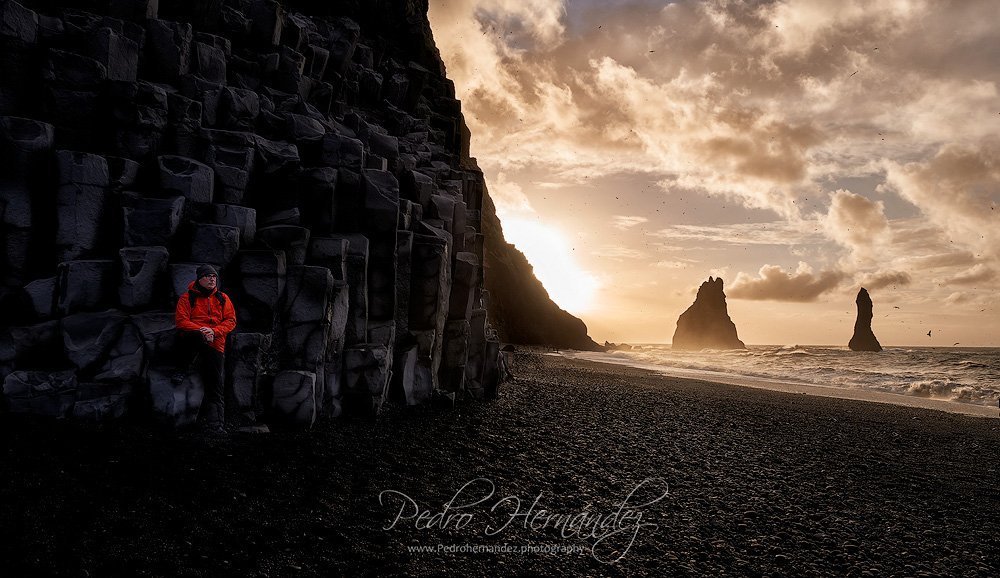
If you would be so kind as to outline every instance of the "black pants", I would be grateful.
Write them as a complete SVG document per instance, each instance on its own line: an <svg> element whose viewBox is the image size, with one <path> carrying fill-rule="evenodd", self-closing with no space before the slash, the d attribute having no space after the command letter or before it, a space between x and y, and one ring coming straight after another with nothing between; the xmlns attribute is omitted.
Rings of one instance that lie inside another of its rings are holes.
<svg viewBox="0 0 1000 578"><path fill-rule="evenodd" d="M193 369L197 371L202 380L205 390L198 418L198 423L208 427L222 427L225 419L224 377L225 358L223 353L216 350L204 341L200 332L180 331L178 335L177 347L178 351L178 365L181 370L186 371Z"/></svg>

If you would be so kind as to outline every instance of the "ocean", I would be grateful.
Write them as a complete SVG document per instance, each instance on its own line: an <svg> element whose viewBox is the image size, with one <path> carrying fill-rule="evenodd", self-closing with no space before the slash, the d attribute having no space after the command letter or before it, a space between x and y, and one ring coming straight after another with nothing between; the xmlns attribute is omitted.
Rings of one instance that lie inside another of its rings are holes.
<svg viewBox="0 0 1000 578"><path fill-rule="evenodd" d="M728 383L759 385L775 382L933 399L973 405L998 407L1000 400L1000 348L887 347L880 353L854 352L845 347L821 346L748 346L748 350L730 350L674 351L667 345L634 345L631 350L616 350L602 353L573 352L572 357L652 369L670 375Z"/></svg>

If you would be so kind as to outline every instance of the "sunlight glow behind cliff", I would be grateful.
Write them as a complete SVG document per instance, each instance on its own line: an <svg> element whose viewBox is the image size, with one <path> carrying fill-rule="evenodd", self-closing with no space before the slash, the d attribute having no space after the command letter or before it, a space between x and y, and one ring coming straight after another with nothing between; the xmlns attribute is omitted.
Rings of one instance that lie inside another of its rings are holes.
<svg viewBox="0 0 1000 578"><path fill-rule="evenodd" d="M574 256L573 249L560 231L531 220L507 217L501 220L506 240L516 246L525 256L534 269L534 274L543 285L553 301L568 312L576 314L583 313L591 310L599 284L595 277L580 267Z"/></svg>

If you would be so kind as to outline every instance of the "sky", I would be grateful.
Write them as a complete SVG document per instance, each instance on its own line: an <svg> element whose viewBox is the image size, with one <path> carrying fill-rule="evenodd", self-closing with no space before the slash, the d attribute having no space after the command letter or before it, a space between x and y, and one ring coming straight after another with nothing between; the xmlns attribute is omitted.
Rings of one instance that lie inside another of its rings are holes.
<svg viewBox="0 0 1000 578"><path fill-rule="evenodd" d="M883 345L1000 346L1000 29L995 22L996 0L797 0L793 1L537 0L429 0L432 29L472 134L472 151L484 173L507 239L523 251L554 302L585 321L597 342L670 343L678 318L708 276L723 277L730 315L747 344L846 344L853 332L856 293L863 285L874 300L873 330Z"/></svg>

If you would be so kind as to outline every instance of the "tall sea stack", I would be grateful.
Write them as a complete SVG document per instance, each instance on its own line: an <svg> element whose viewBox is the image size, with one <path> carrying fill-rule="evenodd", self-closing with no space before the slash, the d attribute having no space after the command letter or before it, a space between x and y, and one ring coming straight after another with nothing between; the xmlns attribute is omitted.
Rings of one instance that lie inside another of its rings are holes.
<svg viewBox="0 0 1000 578"><path fill-rule="evenodd" d="M849 348L854 351L871 351L878 352L883 350L872 330L871 325L873 314L873 303L866 289L861 287L856 299L857 309L857 317L853 335L849 343Z"/></svg>
<svg viewBox="0 0 1000 578"><path fill-rule="evenodd" d="M695 302L678 319L677 326L672 342L672 349L696 350L701 349L745 349L745 345L738 337L735 325L728 314L722 278L715 279L711 277L699 287Z"/></svg>

